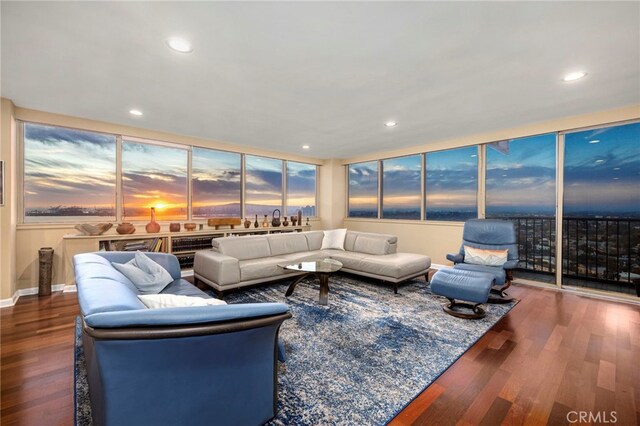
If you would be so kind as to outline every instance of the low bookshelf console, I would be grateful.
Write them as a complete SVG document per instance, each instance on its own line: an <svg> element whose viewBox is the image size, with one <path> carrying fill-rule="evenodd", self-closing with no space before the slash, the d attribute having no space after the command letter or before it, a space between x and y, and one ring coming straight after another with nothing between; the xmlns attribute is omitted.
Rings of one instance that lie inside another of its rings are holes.
<svg viewBox="0 0 640 426"><path fill-rule="evenodd" d="M235 236L259 235L276 233L299 232L311 230L311 226L289 226L287 227L272 227L264 228L203 230L199 231L164 232L152 234L145 233L122 235L112 233L96 236L75 235L71 234L64 236L65 275L67 285L75 284L73 270L73 255L81 253L104 251L136 251L173 253L177 257L184 275L192 274L193 260L197 251L210 249L212 238Z"/></svg>

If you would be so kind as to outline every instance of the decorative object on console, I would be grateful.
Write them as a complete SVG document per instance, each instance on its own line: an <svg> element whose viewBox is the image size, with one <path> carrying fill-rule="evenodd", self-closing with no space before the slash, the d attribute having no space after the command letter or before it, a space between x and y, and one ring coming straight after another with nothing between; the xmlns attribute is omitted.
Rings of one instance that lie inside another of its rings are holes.
<svg viewBox="0 0 640 426"><path fill-rule="evenodd" d="M266 214L265 213L264 218L262 223L262 227L264 228L268 228L269 226L268 215Z"/></svg>
<svg viewBox="0 0 640 426"><path fill-rule="evenodd" d="M258 216L256 213L255 218L254 227L257 228L259 227Z"/></svg>
<svg viewBox="0 0 640 426"><path fill-rule="evenodd" d="M299 208L299 210L297 210L297 221L299 226L302 226L302 212Z"/></svg>
<svg viewBox="0 0 640 426"><path fill-rule="evenodd" d="M170 223L169 228L170 232L179 232L181 228L181 224L179 223Z"/></svg>
<svg viewBox="0 0 640 426"><path fill-rule="evenodd" d="M281 213L279 209L275 209L272 214L272 221L271 223L273 227L279 227L281 223ZM277 211L277 215L276 217L276 213Z"/></svg>
<svg viewBox="0 0 640 426"><path fill-rule="evenodd" d="M305 224L306 226L310 226L309 219L309 217L306 218L306 222Z"/></svg>
<svg viewBox="0 0 640 426"><path fill-rule="evenodd" d="M282 225L285 227L287 227L289 224L287 217L288 216L284 216L284 221L283 219Z"/></svg>
<svg viewBox="0 0 640 426"><path fill-rule="evenodd" d="M147 233L158 233L160 230L160 224L156 221L155 212L155 207L150 207L151 213L151 219L149 223L147 224L145 228Z"/></svg>
<svg viewBox="0 0 640 426"><path fill-rule="evenodd" d="M112 228L113 224L109 223L100 223L95 225L87 223L78 224L73 227L82 233L82 235L95 236L101 235L108 230Z"/></svg>
<svg viewBox="0 0 640 426"><path fill-rule="evenodd" d="M324 231L323 230L324 234L322 242L321 250L330 249L335 249L345 251L344 247L347 229L345 228L343 229L339 229Z"/></svg>
<svg viewBox="0 0 640 426"><path fill-rule="evenodd" d="M116 231L119 234L124 235L131 234L135 233L135 226L131 223L127 222L123 222L117 226Z"/></svg>
<svg viewBox="0 0 640 426"><path fill-rule="evenodd" d="M196 228L197 224L195 223L185 223L184 226L185 230L190 231L194 231Z"/></svg>
<svg viewBox="0 0 640 426"><path fill-rule="evenodd" d="M244 225L244 226L246 229L250 228L251 224L251 221L247 218L245 218Z"/></svg>
<svg viewBox="0 0 640 426"><path fill-rule="evenodd" d="M297 222L297 216L291 216L291 218L292 226L296 226Z"/></svg>
<svg viewBox="0 0 640 426"><path fill-rule="evenodd" d="M204 229L204 225L202 224L197 225L199 226L199 230L202 231Z"/></svg>
<svg viewBox="0 0 640 426"><path fill-rule="evenodd" d="M231 229L235 229L235 225L239 225L242 223L241 218L224 217L222 218L209 218L207 222L209 227L215 227L216 230L218 230L220 226L230 226Z"/></svg>

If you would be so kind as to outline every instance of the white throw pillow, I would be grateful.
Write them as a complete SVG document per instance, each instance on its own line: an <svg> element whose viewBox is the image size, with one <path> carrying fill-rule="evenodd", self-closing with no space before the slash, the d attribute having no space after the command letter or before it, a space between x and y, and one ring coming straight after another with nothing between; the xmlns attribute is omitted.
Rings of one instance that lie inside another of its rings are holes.
<svg viewBox="0 0 640 426"><path fill-rule="evenodd" d="M222 305L226 305L226 302L214 298L207 299L199 297L186 296L182 295L164 294L155 294L151 295L138 295L138 297L142 303L150 309L155 309L175 307L188 307L199 306Z"/></svg>
<svg viewBox="0 0 640 426"><path fill-rule="evenodd" d="M157 294L165 288L170 283L174 280L167 270L157 263L141 252L137 250L134 259L124 264L112 262L113 267L127 277L135 286L139 290L141 294Z"/></svg>
<svg viewBox="0 0 640 426"><path fill-rule="evenodd" d="M322 243L321 250L328 249L335 249L344 251L344 244L346 236L347 229L335 229L337 230L323 231L324 235Z"/></svg>
<svg viewBox="0 0 640 426"><path fill-rule="evenodd" d="M464 259L465 263L489 266L503 266L507 262L508 256L508 249L500 250L490 250L480 249L464 245L464 250L465 254Z"/></svg>

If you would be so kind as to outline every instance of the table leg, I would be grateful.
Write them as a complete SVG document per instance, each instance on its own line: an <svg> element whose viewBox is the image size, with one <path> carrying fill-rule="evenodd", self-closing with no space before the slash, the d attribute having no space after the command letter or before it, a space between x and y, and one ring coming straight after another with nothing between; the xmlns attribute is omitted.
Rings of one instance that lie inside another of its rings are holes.
<svg viewBox="0 0 640 426"><path fill-rule="evenodd" d="M317 273L318 278L320 282L320 286L319 303L321 305L328 305L328 296L329 288L328 284L329 274L327 273Z"/></svg>
<svg viewBox="0 0 640 426"><path fill-rule="evenodd" d="M314 275L311 273L307 273L298 277L288 288L285 294L286 297L289 297L293 292L298 283L302 280L310 275Z"/></svg>

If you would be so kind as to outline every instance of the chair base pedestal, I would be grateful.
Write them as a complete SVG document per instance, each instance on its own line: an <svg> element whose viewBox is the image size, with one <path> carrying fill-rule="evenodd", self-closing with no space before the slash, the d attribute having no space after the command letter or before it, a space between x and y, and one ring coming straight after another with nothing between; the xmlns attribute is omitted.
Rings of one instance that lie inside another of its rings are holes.
<svg viewBox="0 0 640 426"><path fill-rule="evenodd" d="M457 302L453 299L448 299L450 303L442 305L443 311L452 316L465 319L480 319L485 317L486 313L483 308L480 307L480 304L475 304L464 302ZM455 308L463 308L470 309L473 313L467 312L461 312Z"/></svg>
<svg viewBox="0 0 640 426"><path fill-rule="evenodd" d="M487 303L498 304L502 304L511 303L515 298L511 297L504 292L506 289L510 287L511 283L509 282L502 286L496 286L492 287L491 292L490 290L489 298Z"/></svg>

